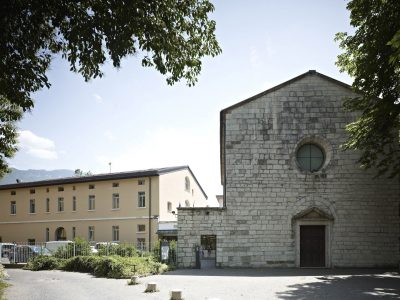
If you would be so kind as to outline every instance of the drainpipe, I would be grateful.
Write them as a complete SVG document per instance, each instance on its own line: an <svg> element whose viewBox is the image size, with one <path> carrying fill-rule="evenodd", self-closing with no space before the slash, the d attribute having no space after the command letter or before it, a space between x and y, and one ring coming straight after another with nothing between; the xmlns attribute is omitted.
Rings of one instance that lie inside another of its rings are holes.
<svg viewBox="0 0 400 300"><path fill-rule="evenodd" d="M151 212L151 177L149 177L149 224L148 228L149 234L149 249L148 249L150 252L151 248L151 219L152 221Z"/></svg>

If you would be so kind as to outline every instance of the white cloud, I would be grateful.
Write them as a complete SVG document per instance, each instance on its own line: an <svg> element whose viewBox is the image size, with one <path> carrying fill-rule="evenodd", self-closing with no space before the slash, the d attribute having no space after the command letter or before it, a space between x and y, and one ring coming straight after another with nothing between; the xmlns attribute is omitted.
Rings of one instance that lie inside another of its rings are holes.
<svg viewBox="0 0 400 300"><path fill-rule="evenodd" d="M54 141L50 140L50 139L38 136L32 132L28 130L19 131L19 146L21 150L34 157L42 159L53 160L58 158L58 154L55 149L55 145Z"/></svg>
<svg viewBox="0 0 400 300"><path fill-rule="evenodd" d="M96 102L99 103L103 103L103 98L98 94L93 94L94 97Z"/></svg>

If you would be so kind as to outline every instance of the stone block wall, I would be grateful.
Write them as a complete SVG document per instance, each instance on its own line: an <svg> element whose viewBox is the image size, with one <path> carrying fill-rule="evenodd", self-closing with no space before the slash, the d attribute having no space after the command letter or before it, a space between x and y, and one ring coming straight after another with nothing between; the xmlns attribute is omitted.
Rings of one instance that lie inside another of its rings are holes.
<svg viewBox="0 0 400 300"><path fill-rule="evenodd" d="M302 77L270 92L262 94L248 102L223 111L225 167L226 210L213 211L206 215L202 210L179 210L178 256L182 267L193 267L193 246L200 243L200 234L217 234L217 265L232 267L256 267L299 266L298 220L293 218L301 212L314 207L333 217L327 224L327 267L364 267L398 265L400 260L399 247L400 228L399 215L399 181L394 179L374 178L375 172L362 170L357 163L358 154L353 151L343 152L339 147L346 139L345 125L355 119L355 115L342 111L343 97L355 96L349 89L316 73ZM296 158L296 152L299 146L308 142L315 142L323 148L325 153L325 162L321 170L311 173L300 170Z"/></svg>

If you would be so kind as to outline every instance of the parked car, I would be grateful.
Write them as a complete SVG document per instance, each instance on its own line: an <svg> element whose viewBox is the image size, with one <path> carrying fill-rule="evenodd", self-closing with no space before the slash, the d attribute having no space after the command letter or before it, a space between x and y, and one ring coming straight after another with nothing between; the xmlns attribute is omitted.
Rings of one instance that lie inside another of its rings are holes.
<svg viewBox="0 0 400 300"><path fill-rule="evenodd" d="M14 263L15 249L16 245L12 243L0 243L0 263L3 264L7 264Z"/></svg>
<svg viewBox="0 0 400 300"><path fill-rule="evenodd" d="M69 244L73 244L73 242L71 241L48 241L47 243L46 241L45 248L46 248L52 253L56 252L58 248L62 247L66 247Z"/></svg>
<svg viewBox="0 0 400 300"><path fill-rule="evenodd" d="M17 245L15 249L15 263L25 263L29 261L29 259L42 255L48 256L52 254L51 253L47 248L39 246L31 245Z"/></svg>

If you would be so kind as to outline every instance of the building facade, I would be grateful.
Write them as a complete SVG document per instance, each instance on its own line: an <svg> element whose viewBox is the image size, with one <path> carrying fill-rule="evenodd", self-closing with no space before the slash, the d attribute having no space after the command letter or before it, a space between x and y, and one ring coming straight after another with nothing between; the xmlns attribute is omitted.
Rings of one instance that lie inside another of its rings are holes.
<svg viewBox="0 0 400 300"><path fill-rule="evenodd" d="M400 262L399 179L375 178L376 170L362 170L357 163L358 153L354 151L342 151L340 147L347 138L345 126L357 117L354 113L345 112L342 107L344 98L354 96L350 86L314 71L310 71L284 83L221 111L221 175L224 188L224 208L178 208L178 262L181 267L193 267L196 263L195 248L210 247L202 242L211 239L215 248L215 265L223 267L360 267L395 266Z"/></svg>
<svg viewBox="0 0 400 300"><path fill-rule="evenodd" d="M32 182L24 182L0 186L0 238L3 242L34 243L55 240L72 240L77 236L93 242L111 241L135 243L140 247L148 249L163 231L164 226L170 229L166 235L171 237L176 236L176 214L178 206L208 206L207 196L188 166L174 167L137 171L65 178Z"/></svg>

